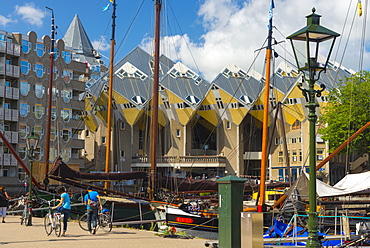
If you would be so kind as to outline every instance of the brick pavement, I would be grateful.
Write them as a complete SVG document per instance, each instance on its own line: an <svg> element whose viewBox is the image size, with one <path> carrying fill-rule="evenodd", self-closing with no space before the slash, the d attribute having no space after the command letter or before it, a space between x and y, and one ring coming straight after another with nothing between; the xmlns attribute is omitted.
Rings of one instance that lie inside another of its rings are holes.
<svg viewBox="0 0 370 248"><path fill-rule="evenodd" d="M111 233L105 233L99 229L96 235L92 235L80 228L77 222L69 222L67 233L66 237L57 237L54 232L49 236L46 235L43 224L43 218L33 218L33 226L20 226L20 216L6 216L6 223L0 223L0 247L8 248L13 247L25 247L30 248L34 247L41 248L62 248L66 247L71 248L82 248L87 247L92 248L96 247L103 248L107 247L112 248L118 247L133 248L186 248L205 247L206 239L178 239L164 238L156 236L155 232L138 230L126 228L113 228Z"/></svg>

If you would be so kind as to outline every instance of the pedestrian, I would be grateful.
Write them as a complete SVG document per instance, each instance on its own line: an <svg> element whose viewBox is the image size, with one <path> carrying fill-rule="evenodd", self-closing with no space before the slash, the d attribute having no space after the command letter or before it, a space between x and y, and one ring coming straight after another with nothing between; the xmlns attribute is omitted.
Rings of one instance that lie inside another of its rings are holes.
<svg viewBox="0 0 370 248"><path fill-rule="evenodd" d="M86 206L87 210L87 220L88 230L90 233L95 234L96 232L97 222L98 212L99 208L101 211L102 209L101 199L98 192L97 191L93 191L91 186L89 186L87 190L87 194L84 197L84 202ZM91 227L91 222L93 227L92 229Z"/></svg>
<svg viewBox="0 0 370 248"><path fill-rule="evenodd" d="M68 220L70 214L71 208L69 193L68 195L66 188L63 186L62 186L57 189L57 193L60 194L60 195L61 198L59 200L58 198L59 204L52 208L55 209L59 212L63 213L64 214L63 223L63 231L62 236L65 236L66 230L67 232Z"/></svg>
<svg viewBox="0 0 370 248"><path fill-rule="evenodd" d="M5 223L5 220L7 208L9 205L9 200L11 200L11 198L10 198L5 190L5 188L4 186L0 186L0 216L2 216L2 223Z"/></svg>

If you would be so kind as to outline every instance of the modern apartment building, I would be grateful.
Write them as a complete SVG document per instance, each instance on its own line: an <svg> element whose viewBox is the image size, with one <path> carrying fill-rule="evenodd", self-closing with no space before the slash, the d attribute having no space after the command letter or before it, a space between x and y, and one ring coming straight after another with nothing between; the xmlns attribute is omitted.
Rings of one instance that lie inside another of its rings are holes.
<svg viewBox="0 0 370 248"><path fill-rule="evenodd" d="M35 152L35 159L33 171L38 181L42 182L45 174L57 156L61 156L64 162L77 169L84 166L85 160L83 155L84 147L84 140L80 137L85 127L82 117L85 109L84 102L80 101L81 96L85 93L86 82L92 78L99 78L105 67L89 41L85 39L86 33L79 25L79 19L76 15L63 40L56 40L53 49L53 68L50 68L51 37L47 36L38 37L36 33L31 31L27 34L11 33L0 30L0 130L4 132L5 136L15 149L23 161L29 166L27 156L26 139L32 131L41 138ZM19 184L25 177L23 169L2 141L0 141L0 175L2 183L6 185ZM49 161L45 161L46 142L48 99L50 85L52 87L51 120L49 150ZM80 45L77 49L71 48L77 41ZM53 79L50 83L50 70L53 74Z"/></svg>

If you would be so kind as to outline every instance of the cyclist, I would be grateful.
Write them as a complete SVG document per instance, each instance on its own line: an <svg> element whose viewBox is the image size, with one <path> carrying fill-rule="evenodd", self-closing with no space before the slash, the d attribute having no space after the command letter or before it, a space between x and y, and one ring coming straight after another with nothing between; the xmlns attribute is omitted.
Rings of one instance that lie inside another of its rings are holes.
<svg viewBox="0 0 370 248"><path fill-rule="evenodd" d="M102 206L100 197L98 192L94 191L93 191L91 186L89 186L87 190L87 194L84 197L84 202L86 206L87 210L87 219L88 231L93 234L97 233L96 232L97 222L98 213L98 209L102 210ZM91 226L91 222L92 222L93 228L92 230Z"/></svg>
<svg viewBox="0 0 370 248"><path fill-rule="evenodd" d="M59 204L52 208L55 209L59 212L64 213L63 224L63 231L62 236L65 236L65 234L67 230L67 224L71 209L69 193L68 195L66 188L63 186L62 186L57 189L57 193L60 194L61 199L59 199L58 198Z"/></svg>

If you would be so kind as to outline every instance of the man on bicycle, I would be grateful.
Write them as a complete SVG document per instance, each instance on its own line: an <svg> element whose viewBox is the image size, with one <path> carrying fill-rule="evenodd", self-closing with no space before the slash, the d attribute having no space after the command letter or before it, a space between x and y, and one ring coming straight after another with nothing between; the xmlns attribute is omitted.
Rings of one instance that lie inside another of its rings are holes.
<svg viewBox="0 0 370 248"><path fill-rule="evenodd" d="M97 233L96 232L97 223L98 211L99 209L102 210L102 206L101 199L98 192L94 191L93 191L91 186L89 186L87 190L88 191L86 195L84 197L84 202L86 206L87 210L87 218L88 230L93 234ZM92 221L93 228L91 228L91 223Z"/></svg>

